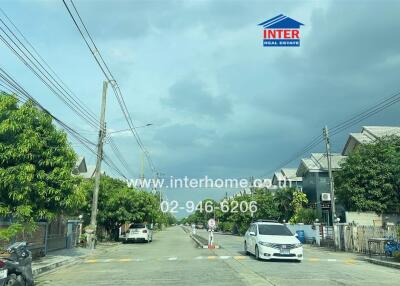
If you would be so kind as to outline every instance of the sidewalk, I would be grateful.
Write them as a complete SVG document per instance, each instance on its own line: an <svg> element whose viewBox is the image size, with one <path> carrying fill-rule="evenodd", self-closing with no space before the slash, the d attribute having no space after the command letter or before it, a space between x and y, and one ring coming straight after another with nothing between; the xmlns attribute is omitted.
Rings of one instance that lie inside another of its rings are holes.
<svg viewBox="0 0 400 286"><path fill-rule="evenodd" d="M365 261L378 265L399 269L400 269L400 262L396 262L394 259L389 257L384 259L383 258L375 257L364 257Z"/></svg>
<svg viewBox="0 0 400 286"><path fill-rule="evenodd" d="M74 264L79 262L86 257L95 253L103 253L116 246L120 243L105 243L103 244L98 244L95 250L91 250L84 248L80 248L66 249L55 251L50 252L44 257L36 259L32 262L32 269L34 277L62 266Z"/></svg>

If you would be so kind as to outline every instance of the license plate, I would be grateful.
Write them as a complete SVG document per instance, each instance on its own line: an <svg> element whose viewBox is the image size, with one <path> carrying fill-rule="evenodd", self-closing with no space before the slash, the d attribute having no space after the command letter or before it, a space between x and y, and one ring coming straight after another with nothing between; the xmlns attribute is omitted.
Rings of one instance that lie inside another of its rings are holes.
<svg viewBox="0 0 400 286"><path fill-rule="evenodd" d="M281 249L280 252L280 254L285 255L289 255L290 254L290 250L288 249Z"/></svg>
<svg viewBox="0 0 400 286"><path fill-rule="evenodd" d="M7 269L2 269L4 270L0 270L0 279L5 279L7 276Z"/></svg>

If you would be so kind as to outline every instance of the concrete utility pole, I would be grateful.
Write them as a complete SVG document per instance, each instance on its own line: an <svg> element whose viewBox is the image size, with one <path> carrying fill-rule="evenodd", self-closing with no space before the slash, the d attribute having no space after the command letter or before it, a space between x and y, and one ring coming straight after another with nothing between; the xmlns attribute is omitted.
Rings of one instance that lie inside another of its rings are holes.
<svg viewBox="0 0 400 286"><path fill-rule="evenodd" d="M107 94L108 82L104 80L103 85L102 100L101 105L100 124L100 128L98 140L97 151L97 157L95 175L95 185L93 194L91 214L91 220L90 222L91 226L90 231L91 233L87 232L88 237L87 244L88 248L92 249L96 248L95 247L97 224L98 201L101 171L101 164L103 157L103 147L104 139L106 134L105 125L106 96Z"/></svg>
<svg viewBox="0 0 400 286"><path fill-rule="evenodd" d="M330 146L329 133L327 125L323 130L324 140L325 138L326 151L328 170L329 178L329 182L331 198L331 211L332 215L333 233L333 237L335 248L336 246L336 240L334 224L336 220L335 204L334 187L334 183L332 171L331 157Z"/></svg>

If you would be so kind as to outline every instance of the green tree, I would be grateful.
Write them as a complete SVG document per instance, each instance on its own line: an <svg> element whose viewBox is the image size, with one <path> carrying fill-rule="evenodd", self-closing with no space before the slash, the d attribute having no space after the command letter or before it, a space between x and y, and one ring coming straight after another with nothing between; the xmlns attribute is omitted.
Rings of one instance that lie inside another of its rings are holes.
<svg viewBox="0 0 400 286"><path fill-rule="evenodd" d="M52 122L52 118L46 113L41 111L30 101L20 105L15 97L1 91L0 96L0 216L7 217L12 217L15 222L22 225L30 224L38 220L50 220L62 212L69 211L79 207L86 198L79 186L79 179L71 175L76 159L76 154L68 143L66 134L55 127Z"/></svg>
<svg viewBox="0 0 400 286"><path fill-rule="evenodd" d="M291 204L293 200L293 194L296 189L294 188L283 188L277 190L274 195L274 202L276 205L278 209L279 213L279 217L278 219L284 221L282 220L288 221L293 216L294 212L293 207L292 209Z"/></svg>
<svg viewBox="0 0 400 286"><path fill-rule="evenodd" d="M99 193L97 222L99 226L105 229L109 236L114 239L118 239L118 228L125 223L140 222L166 224L170 221L167 214L163 214L160 209L159 202L159 197L143 190L138 190L128 187L124 181L104 175L101 177ZM89 201L91 201L94 187L94 179L83 182L83 187L86 191ZM88 204L84 210L86 223L89 223L90 213L90 205Z"/></svg>
<svg viewBox="0 0 400 286"><path fill-rule="evenodd" d="M350 154L340 170L335 173L335 184L336 194L339 200L347 210L354 211L373 211L379 213L400 213L400 138L396 136L392 137L386 137L378 140L372 144L367 144L359 146L354 153Z"/></svg>
<svg viewBox="0 0 400 286"><path fill-rule="evenodd" d="M293 199L290 205L294 213L292 217L290 218L289 222L292 223L297 223L302 222L301 219L304 214L304 207L308 202L308 200L306 194L301 191L297 190L296 189L293 193Z"/></svg>

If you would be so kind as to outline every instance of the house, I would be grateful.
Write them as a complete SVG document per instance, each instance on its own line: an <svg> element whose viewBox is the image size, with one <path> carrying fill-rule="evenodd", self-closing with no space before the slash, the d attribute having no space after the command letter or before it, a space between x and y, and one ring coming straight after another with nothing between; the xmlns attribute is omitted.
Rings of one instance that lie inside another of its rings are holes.
<svg viewBox="0 0 400 286"><path fill-rule="evenodd" d="M72 173L73 175L77 175L88 172L87 171L87 167L85 159L85 157L81 156L77 158L77 160L73 169Z"/></svg>
<svg viewBox="0 0 400 286"><path fill-rule="evenodd" d="M330 191L327 156L323 153L312 153L310 158L303 158L297 170L296 175L303 178L302 183L302 190L307 196L310 205L316 208L326 224L330 225L332 221L330 206ZM333 173L341 168L341 163L345 162L346 156L332 152L331 157L331 164ZM336 205L338 216L340 212L340 206Z"/></svg>
<svg viewBox="0 0 400 286"><path fill-rule="evenodd" d="M395 135L400 136L400 127L382 126L363 126L360 133L350 133L349 137L346 143L342 152L342 156L343 155L347 156L353 152L359 145L372 143L376 140L383 137L387 136L391 136Z"/></svg>
<svg viewBox="0 0 400 286"><path fill-rule="evenodd" d="M294 168L283 168L279 171L274 173L272 180L272 189L278 189L288 187L293 187L297 188L301 190L302 188L302 184L303 178L296 175L298 169Z"/></svg>
<svg viewBox="0 0 400 286"><path fill-rule="evenodd" d="M92 165L88 165L90 166L87 166L87 171L83 173L79 173L81 174L79 175L85 179L89 179L94 178L95 174L96 167ZM102 173L104 174L104 170Z"/></svg>
<svg viewBox="0 0 400 286"><path fill-rule="evenodd" d="M89 179L94 178L96 167L97 166L91 165L87 165L85 159L85 157L79 157L76 163L72 172L73 175L79 176L84 178L85 179ZM102 174L105 174L104 170L103 172L102 170Z"/></svg>

